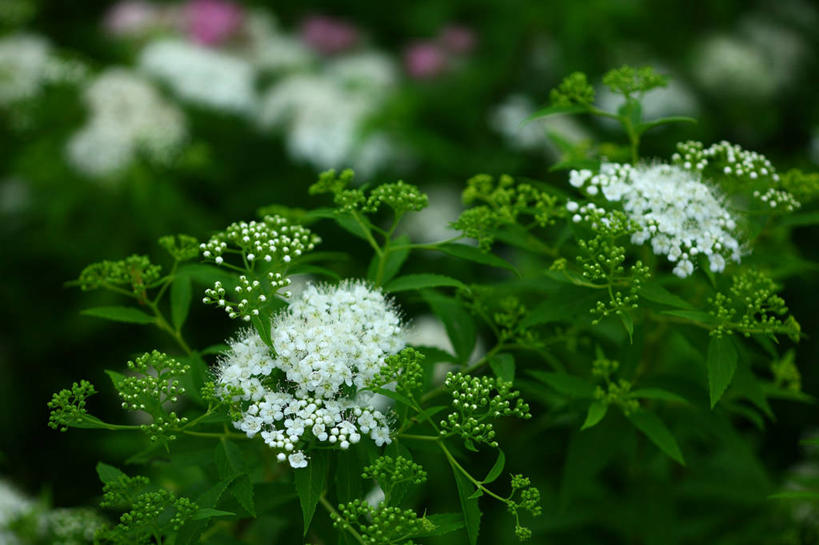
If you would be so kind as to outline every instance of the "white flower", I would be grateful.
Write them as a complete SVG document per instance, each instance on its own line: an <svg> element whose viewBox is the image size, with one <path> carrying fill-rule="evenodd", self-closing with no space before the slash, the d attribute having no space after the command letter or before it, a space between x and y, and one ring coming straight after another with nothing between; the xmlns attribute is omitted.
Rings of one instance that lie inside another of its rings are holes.
<svg viewBox="0 0 819 545"><path fill-rule="evenodd" d="M664 165L642 165L634 167L626 164L603 163L598 174L594 175L587 171L572 171L569 178L591 194L599 189L607 200L622 203L623 210L641 229L632 235L632 243L641 244L650 239L654 253L665 255L675 266L672 272L681 277L688 277L694 270L693 257L703 253L709 261L709 268L715 272L723 271L727 259L739 262L742 250L736 236L737 222L726 209L720 196L695 173L676 166ZM594 216L600 209L588 203L578 210L578 221Z"/></svg>
<svg viewBox="0 0 819 545"><path fill-rule="evenodd" d="M67 152L70 162L84 174L92 176L105 176L127 166L140 152L156 163L167 163L180 146L186 135L184 119L180 111L163 99L156 88L136 72L115 68L101 73L86 90L85 99L91 113L88 123L72 136L67 145Z"/></svg>
<svg viewBox="0 0 819 545"><path fill-rule="evenodd" d="M256 111L257 99L255 89L255 72L251 64L241 58L191 43L173 40L160 40L148 44L141 53L139 63L141 69L165 83L182 99L206 107L238 114L251 115Z"/></svg>
<svg viewBox="0 0 819 545"><path fill-rule="evenodd" d="M6 105L36 96L46 84L61 81L75 82L82 78L85 72L84 67L77 63L60 60L52 51L50 44L45 38L31 34L14 34L0 39L0 105Z"/></svg>
<svg viewBox="0 0 819 545"><path fill-rule="evenodd" d="M252 65L261 70L276 72L305 68L315 61L314 55L310 49L298 38L283 32L279 29L275 20L271 15L261 10L252 10L247 14L243 32L247 35L247 44L240 52L243 58L247 58Z"/></svg>
<svg viewBox="0 0 819 545"><path fill-rule="evenodd" d="M380 291L358 282L345 282L333 287L309 285L272 323L272 352L255 331L247 330L231 343L218 368L217 394L240 406L243 415L233 425L251 437L259 434L270 447L288 454L292 467L305 467L308 461L298 449L307 433L318 441L336 444L344 450L367 434L379 446L390 442L390 431L386 415L375 408L372 394L361 390L368 386L384 365L386 357L399 351L404 346L403 331L398 313ZM274 370L285 374L271 384L270 377Z"/></svg>
<svg viewBox="0 0 819 545"><path fill-rule="evenodd" d="M542 151L551 157L556 158L560 157L560 150L555 144L550 135L556 136L560 139L574 145L589 138L588 132L569 116L553 116L524 123L536 110L535 104L527 97L517 94L512 94L493 109L489 117L489 125L497 132L501 134L511 148L523 151Z"/></svg>
<svg viewBox="0 0 819 545"><path fill-rule="evenodd" d="M33 510L35 506L33 502L8 483L4 481L0 480L0 543L11 545L15 545L19 542L10 530L9 526L18 519Z"/></svg>

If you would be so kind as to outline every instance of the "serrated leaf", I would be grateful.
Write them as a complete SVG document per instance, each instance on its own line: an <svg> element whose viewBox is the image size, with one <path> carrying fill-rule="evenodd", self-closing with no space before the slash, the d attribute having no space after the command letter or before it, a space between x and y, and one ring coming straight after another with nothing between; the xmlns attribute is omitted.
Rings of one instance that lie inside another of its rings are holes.
<svg viewBox="0 0 819 545"><path fill-rule="evenodd" d="M192 298L192 282L190 277L186 275L177 275L171 284L170 289L171 320L174 327L177 331L181 328L188 316Z"/></svg>
<svg viewBox="0 0 819 545"><path fill-rule="evenodd" d="M251 322L257 332L263 341L267 346L272 347L272 334L270 321L261 316L251 316Z"/></svg>
<svg viewBox="0 0 819 545"><path fill-rule="evenodd" d="M102 306L82 310L80 314L105 319L118 322L140 324L146 325L149 324L156 324L156 318L138 309L132 307L114 306Z"/></svg>
<svg viewBox="0 0 819 545"><path fill-rule="evenodd" d="M385 291L390 292L397 292L411 290L417 290L436 287L454 287L467 290L470 290L465 284L458 280L444 275L436 274L413 274L399 277L394 279L385 286Z"/></svg>
<svg viewBox="0 0 819 545"><path fill-rule="evenodd" d="M657 447L674 460L685 466L684 458L674 437L662 421L653 413L643 410L638 410L628 415L628 418L634 426L649 438Z"/></svg>
<svg viewBox="0 0 819 545"><path fill-rule="evenodd" d="M709 343L706 362L707 366L710 401L712 410L726 390L733 378L737 365L737 360L738 354L732 340L726 336L721 337L712 337Z"/></svg>
<svg viewBox="0 0 819 545"><path fill-rule="evenodd" d="M464 363L468 361L473 351L476 341L476 327L472 316L457 299L440 295L433 292L423 292L423 296L429 305L434 314L438 316L444 324L446 330L457 356L459 363Z"/></svg>
<svg viewBox="0 0 819 545"><path fill-rule="evenodd" d="M618 315L628 335L629 339L629 343L633 343L633 337L634 327L633 320L630 314L626 311L619 311Z"/></svg>
<svg viewBox="0 0 819 545"><path fill-rule="evenodd" d="M248 475L244 474L235 479L230 489L231 493L239 503L251 516L255 517L256 515L253 485Z"/></svg>
<svg viewBox="0 0 819 545"><path fill-rule="evenodd" d="M214 457L218 472L221 479L227 479L234 478L245 473L245 467L240 448L232 441L223 438L216 446Z"/></svg>
<svg viewBox="0 0 819 545"><path fill-rule="evenodd" d="M96 471L102 483L107 484L118 481L122 477L126 477L127 475L116 467L100 462L96 465Z"/></svg>
<svg viewBox="0 0 819 545"><path fill-rule="evenodd" d="M580 430L585 430L598 424L605 416L608 410L609 405L600 401L594 401L589 406L586 418Z"/></svg>
<svg viewBox="0 0 819 545"><path fill-rule="evenodd" d="M492 370L495 375L507 382L513 383L515 378L515 362L514 357L510 354L497 354L490 359L489 363Z"/></svg>
<svg viewBox="0 0 819 545"><path fill-rule="evenodd" d="M501 258L491 253L483 251L475 247L462 244L457 244L449 243L436 246L436 249L452 256L490 266L509 270L520 276L517 270L512 264Z"/></svg>
<svg viewBox="0 0 819 545"><path fill-rule="evenodd" d="M231 516L235 516L236 514L232 512L225 511L207 507L205 508L200 508L197 512L192 515L191 520L205 520L218 517Z"/></svg>
<svg viewBox="0 0 819 545"><path fill-rule="evenodd" d="M461 472L461 471L450 462L458 493L462 509L464 524L470 545L476 545L480 529L481 512L479 508L477 498L471 498L477 488Z"/></svg>
<svg viewBox="0 0 819 545"><path fill-rule="evenodd" d="M319 500L327 485L329 464L329 459L327 451L314 451L306 468L294 469L294 483L303 514L304 528L304 535L307 534Z"/></svg>
<svg viewBox="0 0 819 545"><path fill-rule="evenodd" d="M487 475L482 482L485 484L493 483L501 474L505 466L505 455L503 451L499 449L497 458L495 462L490 470Z"/></svg>
<svg viewBox="0 0 819 545"><path fill-rule="evenodd" d="M562 394L573 397L590 399L594 397L595 386L583 379L566 373L539 371L528 371L528 373L536 379L546 384Z"/></svg>

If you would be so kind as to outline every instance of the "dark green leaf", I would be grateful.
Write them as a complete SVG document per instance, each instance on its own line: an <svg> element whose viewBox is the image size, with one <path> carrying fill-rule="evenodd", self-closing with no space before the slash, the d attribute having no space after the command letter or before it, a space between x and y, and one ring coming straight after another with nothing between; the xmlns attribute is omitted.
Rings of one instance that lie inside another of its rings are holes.
<svg viewBox="0 0 819 545"><path fill-rule="evenodd" d="M594 401L589 406L586 418L580 430L584 430L592 427L599 423L605 416L608 410L608 404L598 401Z"/></svg>
<svg viewBox="0 0 819 545"><path fill-rule="evenodd" d="M192 298L192 282L190 277L186 275L177 275L171 284L170 291L171 317L174 328L178 331L184 323L188 315Z"/></svg>
<svg viewBox="0 0 819 545"><path fill-rule="evenodd" d="M138 309L132 307L114 306L103 306L86 309L81 311L81 315L91 316L118 322L141 324L156 324L156 318Z"/></svg>
<svg viewBox="0 0 819 545"><path fill-rule="evenodd" d="M641 297L650 301L685 310L696 310L693 306L683 299L672 293L656 282L649 282L642 287L638 292Z"/></svg>
<svg viewBox="0 0 819 545"><path fill-rule="evenodd" d="M678 310L670 310L666 311L661 311L662 314L705 324L715 324L716 322L715 318L709 313L700 311Z"/></svg>
<svg viewBox="0 0 819 545"><path fill-rule="evenodd" d="M231 487L231 493L245 510L254 517L256 516L253 486L248 475L245 474L238 477L233 483Z"/></svg>
<svg viewBox="0 0 819 545"><path fill-rule="evenodd" d="M220 510L207 507L209 508L201 508L192 516L192 520L204 520L213 518L217 517L230 516L235 516L235 513Z"/></svg>
<svg viewBox="0 0 819 545"><path fill-rule="evenodd" d="M97 462L96 471L102 483L107 484L118 481L122 477L126 477L127 475L116 467L101 462Z"/></svg>
<svg viewBox="0 0 819 545"><path fill-rule="evenodd" d="M387 283L398 273L408 257L410 253L409 243L411 242L407 235L402 235L394 240L392 244L403 246L407 246L396 250L390 250L383 265L380 281L381 286ZM369 280L376 282L378 274L379 255L374 255L370 263L367 276Z"/></svg>
<svg viewBox="0 0 819 545"><path fill-rule="evenodd" d="M399 402L407 406L412 407L414 406L413 402L408 398L394 391L383 388L372 388L371 391L379 394Z"/></svg>
<svg viewBox="0 0 819 545"><path fill-rule="evenodd" d="M708 348L707 357L707 365L710 401L711 409L715 406L731 382L736 371L738 354L731 338L726 336L720 337L711 337Z"/></svg>
<svg viewBox="0 0 819 545"><path fill-rule="evenodd" d="M802 500L816 501L819 500L819 492L804 490L798 490L794 491L790 491L777 493L767 496L771 499Z"/></svg>
<svg viewBox="0 0 819 545"><path fill-rule="evenodd" d="M265 344L272 348L272 334L270 321L262 316L252 316L251 322Z"/></svg>
<svg viewBox="0 0 819 545"><path fill-rule="evenodd" d="M501 474L505 466L505 455L503 451L499 449L497 458L495 462L490 470L487 475L482 482L485 484L493 483Z"/></svg>
<svg viewBox="0 0 819 545"><path fill-rule="evenodd" d="M216 446L214 457L218 472L221 479L229 479L245 473L245 467L240 448L232 441L223 438Z"/></svg>
<svg viewBox="0 0 819 545"><path fill-rule="evenodd" d="M563 373L540 371L527 371L531 376L553 388L560 393L572 397L591 399L594 395L595 387L594 385L579 377Z"/></svg>
<svg viewBox="0 0 819 545"><path fill-rule="evenodd" d="M618 315L628 335L630 344L633 341L633 337L634 327L633 320L630 314L626 311L618 311Z"/></svg>
<svg viewBox="0 0 819 545"><path fill-rule="evenodd" d="M648 387L650 388L644 388L632 390L630 393L630 397L640 399L655 399L675 402L684 403L688 403L688 400L678 394L659 388Z"/></svg>
<svg viewBox="0 0 819 545"><path fill-rule="evenodd" d="M442 321L454 348L459 362L464 363L468 361L473 351L476 340L476 327L472 316L457 299L440 295L433 292L423 292L423 297L429 304L431 309Z"/></svg>
<svg viewBox="0 0 819 545"><path fill-rule="evenodd" d="M674 437L665 425L655 414L641 409L634 412L628 415L629 420L657 446L667 455L682 465L685 465L685 461Z"/></svg>
<svg viewBox="0 0 819 545"><path fill-rule="evenodd" d="M480 528L481 512L479 508L477 498L472 498L476 488L470 480L462 474L460 470L455 466L451 464L453 475L455 480L462 509L464 523L470 545L476 545Z"/></svg>
<svg viewBox="0 0 819 545"><path fill-rule="evenodd" d="M441 251L452 256L490 266L507 269L514 272L519 275L517 269L510 263L491 253L482 251L478 248L462 244L456 244L450 243L440 245L435 248Z"/></svg>
<svg viewBox="0 0 819 545"><path fill-rule="evenodd" d="M445 514L436 514L427 516L426 519L434 524L432 529L423 531L407 537L416 538L436 536L442 536L460 529L464 527L463 515L455 513L449 513Z"/></svg>
<svg viewBox="0 0 819 545"><path fill-rule="evenodd" d="M508 382L513 383L515 376L515 362L514 357L510 354L497 354L490 359L489 363L492 370L496 376Z"/></svg>
<svg viewBox="0 0 819 545"><path fill-rule="evenodd" d="M397 292L411 290L417 290L436 287L454 287L469 290L467 286L458 280L447 276L436 274L413 274L399 277L386 284L385 291L390 292Z"/></svg>
<svg viewBox="0 0 819 545"><path fill-rule="evenodd" d="M361 475L362 471L362 467L359 458L355 449L344 451L339 451L336 457L335 486L336 500L340 503L345 503L361 497L363 492Z"/></svg>
<svg viewBox="0 0 819 545"><path fill-rule="evenodd" d="M306 468L294 469L294 481L296 490L300 503L303 515L304 527L304 536L308 532L317 504L326 487L328 478L329 461L328 452L318 450L313 453Z"/></svg>

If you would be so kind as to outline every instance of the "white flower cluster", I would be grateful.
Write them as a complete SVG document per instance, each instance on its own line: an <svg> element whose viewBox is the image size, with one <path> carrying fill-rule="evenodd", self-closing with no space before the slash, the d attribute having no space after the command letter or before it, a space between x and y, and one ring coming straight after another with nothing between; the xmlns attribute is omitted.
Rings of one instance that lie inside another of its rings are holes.
<svg viewBox="0 0 819 545"><path fill-rule="evenodd" d="M174 106L166 101L152 84L137 73L124 69L114 68L101 73L85 91L85 99L91 113L88 123L72 136L67 145L67 153L71 163L82 173L94 177L102 177L112 174L128 165L140 154L157 163L168 163L187 136L183 114Z"/></svg>
<svg viewBox="0 0 819 545"><path fill-rule="evenodd" d="M741 146L722 141L705 148L701 142L689 141L678 144L678 152L672 156L672 162L685 169L708 174L717 174L754 186L753 196L772 208L780 208L791 212L801 205L790 193L775 188L780 178L772 164L763 154L749 150L745 150Z"/></svg>
<svg viewBox="0 0 819 545"><path fill-rule="evenodd" d="M19 543L9 527L14 521L33 510L35 506L33 502L18 491L6 481L0 480L0 543L11 545Z"/></svg>
<svg viewBox="0 0 819 545"><path fill-rule="evenodd" d="M350 166L365 177L380 169L398 154L397 146L386 134L377 131L366 132L366 124L381 109L394 87L396 79L396 68L392 60L378 53L364 52L329 59L318 72L293 75L282 79L268 90L262 100L259 122L262 128L277 130L283 134L288 151L295 159L308 162L321 169L338 168Z"/></svg>
<svg viewBox="0 0 819 545"><path fill-rule="evenodd" d="M489 117L489 125L503 137L511 148L524 151L543 151L553 158L559 158L560 150L553 139L557 139L575 145L590 138L588 132L570 116L553 116L524 123L536 110L535 104L529 98L519 94L512 94L493 109Z"/></svg>
<svg viewBox="0 0 819 545"><path fill-rule="evenodd" d="M142 70L166 84L182 99L204 107L248 116L253 114L257 107L257 98L255 88L255 71L250 63L239 57L180 40L165 39L150 43L142 50L138 64Z"/></svg>
<svg viewBox="0 0 819 545"><path fill-rule="evenodd" d="M708 258L711 270L715 272L724 270L727 258L739 262L742 251L736 237L737 224L713 189L703 182L699 174L671 165L647 165L633 166L625 164L604 163L597 175L588 170L575 170L570 172L570 185L583 189L591 196L601 193L609 201L620 202L625 212L640 229L632 235L632 243L641 244L650 239L653 251L676 264L672 272L680 277L687 277L694 271L694 257L702 253ZM567 206L570 211L576 212L573 219L576 223L583 220L583 214L599 210L581 210L577 203L570 201Z"/></svg>
<svg viewBox="0 0 819 545"><path fill-rule="evenodd" d="M0 106L6 106L16 102L37 96L45 85L57 82L76 83L84 77L85 69L81 64L60 59L55 55L49 43L45 38L31 34L13 34L0 39Z"/></svg>
<svg viewBox="0 0 819 545"><path fill-rule="evenodd" d="M301 448L310 436L318 441L337 445L344 450L367 434L379 446L391 442L387 416L373 407L373 394L363 391L379 373L387 356L397 353L404 345L401 321L397 311L381 292L359 282L345 282L335 287L310 285L286 310L275 318L272 325L273 351L266 345L255 331L249 330L232 342L218 369L217 393L239 405L243 416L233 425L253 438L258 433L268 445L278 450L278 461L288 460L293 468L306 467L308 460Z"/></svg>

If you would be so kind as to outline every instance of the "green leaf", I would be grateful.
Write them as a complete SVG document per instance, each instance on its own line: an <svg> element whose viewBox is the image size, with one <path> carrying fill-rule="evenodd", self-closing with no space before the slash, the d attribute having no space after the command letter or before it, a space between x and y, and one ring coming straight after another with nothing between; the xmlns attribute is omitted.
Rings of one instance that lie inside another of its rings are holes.
<svg viewBox="0 0 819 545"><path fill-rule="evenodd" d="M459 363L467 363L473 351L476 341L476 327L472 316L457 299L440 295L433 292L426 291L422 293L434 314L438 316L444 324L445 328L455 350Z"/></svg>
<svg viewBox="0 0 819 545"><path fill-rule="evenodd" d="M193 520L205 520L218 517L229 516L235 516L235 513L216 509L208 507L204 508L200 508L191 518Z"/></svg>
<svg viewBox="0 0 819 545"><path fill-rule="evenodd" d="M192 282L190 277L186 275L177 275L171 284L170 291L171 317L174 328L178 331L184 323L188 315L192 298Z"/></svg>
<svg viewBox="0 0 819 545"><path fill-rule="evenodd" d="M520 276L517 270L512 264L501 258L491 253L483 251L475 247L462 244L457 244L449 243L436 246L436 249L452 256L490 266L494 267L507 269Z"/></svg>
<svg viewBox="0 0 819 545"><path fill-rule="evenodd" d="M450 461L453 474L456 484L463 514L464 523L470 545L476 545L480 528L481 512L478 505L478 499L472 497L477 489L469 479Z"/></svg>
<svg viewBox="0 0 819 545"><path fill-rule="evenodd" d="M572 397L590 399L594 397L595 386L582 378L564 373L540 371L527 371L531 376L553 388L560 393Z"/></svg>
<svg viewBox="0 0 819 545"><path fill-rule="evenodd" d="M653 399L677 402L687 404L689 403L687 399L675 393L659 388L648 387L650 388L644 388L632 390L630 393L630 397L640 399Z"/></svg>
<svg viewBox="0 0 819 545"><path fill-rule="evenodd" d="M709 343L707 355L707 365L710 401L712 410L726 390L733 378L737 365L737 352L732 340L726 336L721 337L712 337Z"/></svg>
<svg viewBox="0 0 819 545"><path fill-rule="evenodd" d="M304 536L308 532L317 504L327 485L329 464L329 457L326 451L316 450L312 455L306 468L294 469L294 481L296 490L302 510L304 523Z"/></svg>
<svg viewBox="0 0 819 545"><path fill-rule="evenodd" d="M608 410L609 405L600 401L595 401L590 404L586 418L580 430L585 430L594 426L600 422L605 416Z"/></svg>
<svg viewBox="0 0 819 545"><path fill-rule="evenodd" d="M263 341L267 346L272 347L272 334L270 321L266 318L261 316L251 316L251 322Z"/></svg>
<svg viewBox="0 0 819 545"><path fill-rule="evenodd" d="M638 124L635 128L636 133L640 135L650 129L667 124L678 123L688 123L697 124L697 119L685 116L670 116L668 117L662 118L652 121Z"/></svg>
<svg viewBox="0 0 819 545"><path fill-rule="evenodd" d="M640 297L650 301L685 310L694 310L696 308L683 299L672 293L656 282L649 282L642 287L638 292Z"/></svg>
<svg viewBox="0 0 819 545"><path fill-rule="evenodd" d="M507 382L513 383L515 376L515 362L514 357L510 354L497 354L490 359L489 363L492 370L496 376Z"/></svg>
<svg viewBox="0 0 819 545"><path fill-rule="evenodd" d="M248 475L245 474L238 477L233 483L230 490L232 495L247 512L255 518L256 514L253 486Z"/></svg>
<svg viewBox="0 0 819 545"><path fill-rule="evenodd" d="M470 290L465 284L458 280L444 275L436 274L413 274L399 277L386 284L385 291L390 292L397 292L411 290L417 290L436 287L453 287Z"/></svg>
<svg viewBox="0 0 819 545"><path fill-rule="evenodd" d="M633 343L633 338L634 326L632 316L626 311L618 311L618 315L628 335L629 339L629 343Z"/></svg>
<svg viewBox="0 0 819 545"><path fill-rule="evenodd" d="M716 322L715 318L709 313L700 311L678 310L669 310L665 311L661 311L660 314L681 318L686 320L708 324L715 324Z"/></svg>
<svg viewBox="0 0 819 545"><path fill-rule="evenodd" d="M335 476L335 487L336 499L338 503L345 503L361 497L363 492L361 475L362 471L362 466L356 451L353 449L338 452L336 457Z"/></svg>
<svg viewBox="0 0 819 545"><path fill-rule="evenodd" d="M126 477L127 475L116 467L100 462L96 465L96 471L102 483L107 484L117 481L122 477Z"/></svg>
<svg viewBox="0 0 819 545"><path fill-rule="evenodd" d="M401 235L390 243L407 247L396 250L391 249L387 255L385 263L383 267L381 282L382 285L387 283L398 273L408 257L410 253L409 245L411 241L408 235ZM375 282L378 272L379 255L374 255L370 263L367 276L369 280Z"/></svg>
<svg viewBox="0 0 819 545"><path fill-rule="evenodd" d="M240 448L232 441L223 438L217 445L215 451L214 458L220 478L224 480L234 478L245 473L245 467Z"/></svg>
<svg viewBox="0 0 819 545"><path fill-rule="evenodd" d="M495 462L490 470L487 475L482 482L485 484L493 483L501 474L505 466L505 455L503 451L499 449L497 458Z"/></svg>
<svg viewBox="0 0 819 545"><path fill-rule="evenodd" d="M589 111L589 107L585 105L573 104L571 105L552 105L541 109L535 112L522 122L521 126L522 126L536 120L556 115L563 115L570 114L585 113Z"/></svg>
<svg viewBox="0 0 819 545"><path fill-rule="evenodd" d="M653 413L643 410L638 410L628 415L628 418L634 426L649 438L657 447L674 460L682 465L686 465L683 456L674 437L662 421Z"/></svg>
<svg viewBox="0 0 819 545"><path fill-rule="evenodd" d="M86 309L81 311L81 315L91 316L118 322L141 324L156 324L156 318L138 309L132 307L114 306L102 306Z"/></svg>

